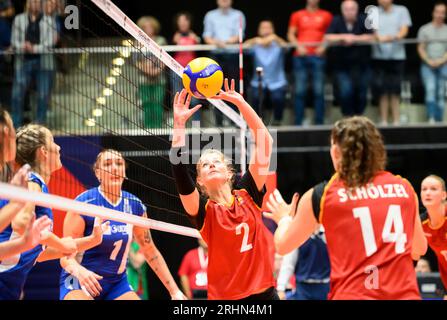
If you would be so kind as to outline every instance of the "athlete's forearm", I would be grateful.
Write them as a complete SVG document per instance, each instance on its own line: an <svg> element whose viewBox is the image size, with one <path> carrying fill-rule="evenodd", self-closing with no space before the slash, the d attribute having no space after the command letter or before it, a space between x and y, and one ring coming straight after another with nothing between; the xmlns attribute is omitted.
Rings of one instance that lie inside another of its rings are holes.
<svg viewBox="0 0 447 320"><path fill-rule="evenodd" d="M21 237L16 239L0 243L0 260L2 260L18 254L25 251L30 249L31 248L27 248L26 243L24 237Z"/></svg>
<svg viewBox="0 0 447 320"><path fill-rule="evenodd" d="M75 242L77 246L77 250L78 252L82 252L90 249L97 246L97 245L101 244L102 239L96 239L93 235L89 235L81 238L74 239Z"/></svg>
<svg viewBox="0 0 447 320"><path fill-rule="evenodd" d="M163 257L157 248L148 249L143 247L142 251L145 257L147 262L152 269L171 295L173 295L179 291L179 289L173 278Z"/></svg>
<svg viewBox="0 0 447 320"><path fill-rule="evenodd" d="M48 248L47 246L43 252L38 256L37 261L38 262L43 262L45 261L59 259L67 255L62 251L56 248L48 246Z"/></svg>
<svg viewBox="0 0 447 320"><path fill-rule="evenodd" d="M23 207L23 204L15 202L10 202L10 203L3 207L0 211L0 232L4 230L11 222L14 218L20 211Z"/></svg>

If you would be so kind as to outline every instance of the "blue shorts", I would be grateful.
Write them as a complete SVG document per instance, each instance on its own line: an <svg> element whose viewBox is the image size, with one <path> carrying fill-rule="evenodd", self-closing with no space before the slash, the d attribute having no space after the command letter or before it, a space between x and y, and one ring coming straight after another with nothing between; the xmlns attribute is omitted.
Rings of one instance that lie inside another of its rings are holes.
<svg viewBox="0 0 447 320"><path fill-rule="evenodd" d="M130 285L128 281L126 273L123 273L123 275L117 279L110 280L105 277L101 280L99 282L102 288L101 294L93 299L95 300L114 300L124 294L128 292L134 291ZM71 275L62 276L60 282L60 300L64 300L65 296L70 292L76 290L82 290L79 284L79 280Z"/></svg>

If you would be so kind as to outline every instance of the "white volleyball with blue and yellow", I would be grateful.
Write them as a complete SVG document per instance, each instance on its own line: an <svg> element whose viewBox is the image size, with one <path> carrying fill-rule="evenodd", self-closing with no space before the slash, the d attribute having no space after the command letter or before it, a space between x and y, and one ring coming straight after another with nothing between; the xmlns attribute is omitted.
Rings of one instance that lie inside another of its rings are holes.
<svg viewBox="0 0 447 320"><path fill-rule="evenodd" d="M212 97L218 94L222 88L224 75L222 69L218 63L212 59L205 57L199 57L189 62L185 68L182 77L183 86L190 94L199 99L203 99Z"/></svg>

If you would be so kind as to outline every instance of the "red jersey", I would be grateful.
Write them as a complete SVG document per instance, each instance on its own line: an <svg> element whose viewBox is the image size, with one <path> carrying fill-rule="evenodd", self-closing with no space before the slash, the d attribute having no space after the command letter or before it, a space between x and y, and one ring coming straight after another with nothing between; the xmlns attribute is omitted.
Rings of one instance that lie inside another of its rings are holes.
<svg viewBox="0 0 447 320"><path fill-rule="evenodd" d="M193 51L183 51L179 52L174 53L174 59L175 59L184 67L192 60L196 58L196 53ZM194 45L198 44L196 37L195 37L190 34L186 35L181 36L177 45L183 46L190 45Z"/></svg>
<svg viewBox="0 0 447 320"><path fill-rule="evenodd" d="M203 248L199 247L191 250L187 252L183 259L178 272L178 276L187 276L189 281L189 285L191 290L207 290L207 273L208 257L205 253Z"/></svg>
<svg viewBox="0 0 447 320"><path fill-rule="evenodd" d="M429 218L430 217L426 216L422 223L424 232L426 236L428 243L430 247L435 253L438 261L439 271L441 278L445 288L447 288L447 224L445 220L443 225L437 229L432 229L429 224ZM446 208L446 221L447 219L447 206Z"/></svg>
<svg viewBox="0 0 447 320"><path fill-rule="evenodd" d="M331 266L330 289L328 299L420 299L415 272L411 255L414 228L417 211L416 204L417 197L410 183L399 176L395 176L388 172L380 172L373 179L371 183L363 187L347 190L342 180L335 174L329 182L323 188L321 184L315 187L314 192L318 198L318 190L323 190L319 202L319 210L313 195L314 211L319 212L319 219L325 229Z"/></svg>
<svg viewBox="0 0 447 320"><path fill-rule="evenodd" d="M263 223L261 206L264 192L259 192L249 170L241 180L233 192L233 200L231 205L226 206L210 200L201 202L198 216L192 218L196 226L200 231L203 239L208 245L208 299L230 300L241 299L260 292L274 286L272 255L269 249L273 236Z"/></svg>
<svg viewBox="0 0 447 320"><path fill-rule="evenodd" d="M332 14L327 11L319 9L313 12L304 9L295 12L291 15L289 23L289 27L295 27L297 31L296 35L298 43L303 42L318 42L322 41L327 30L332 20ZM308 55L315 55L315 50L318 45L306 47ZM298 53L295 51L295 56Z"/></svg>

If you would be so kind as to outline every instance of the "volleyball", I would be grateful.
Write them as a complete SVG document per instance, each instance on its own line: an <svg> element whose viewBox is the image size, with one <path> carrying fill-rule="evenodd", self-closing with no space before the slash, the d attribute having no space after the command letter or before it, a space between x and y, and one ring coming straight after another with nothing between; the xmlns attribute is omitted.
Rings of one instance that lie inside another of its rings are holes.
<svg viewBox="0 0 447 320"><path fill-rule="evenodd" d="M199 57L189 62L185 68L183 73L182 80L185 89L196 98L203 99L212 97L219 93L223 84L223 73L222 69L217 62L212 59L205 57Z"/></svg>

